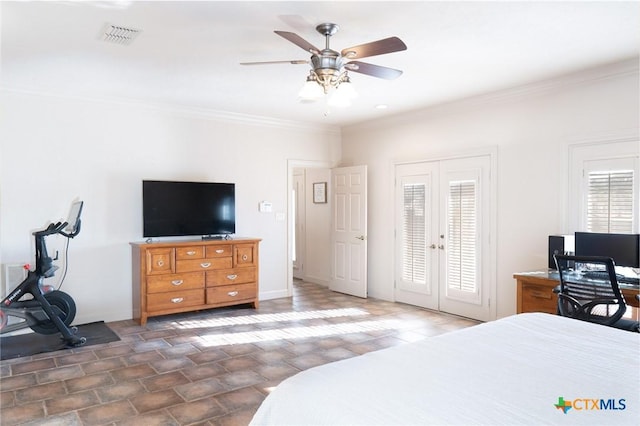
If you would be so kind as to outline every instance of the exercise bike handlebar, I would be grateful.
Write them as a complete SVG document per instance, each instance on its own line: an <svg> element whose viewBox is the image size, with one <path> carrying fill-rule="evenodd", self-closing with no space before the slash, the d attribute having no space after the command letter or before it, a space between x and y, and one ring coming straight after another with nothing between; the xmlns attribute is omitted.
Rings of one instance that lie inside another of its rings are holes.
<svg viewBox="0 0 640 426"><path fill-rule="evenodd" d="M81 221L78 219L74 232L68 233L63 231L68 224L68 222L61 222L53 223L49 224L47 228L43 230L34 232L33 235L37 237L42 237L50 235L58 234L58 233L68 238L73 238L79 234Z"/></svg>

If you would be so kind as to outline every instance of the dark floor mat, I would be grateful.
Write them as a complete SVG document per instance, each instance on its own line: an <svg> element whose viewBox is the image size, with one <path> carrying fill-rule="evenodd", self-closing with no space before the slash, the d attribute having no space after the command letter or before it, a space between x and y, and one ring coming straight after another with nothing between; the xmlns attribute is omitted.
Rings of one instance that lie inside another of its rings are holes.
<svg viewBox="0 0 640 426"><path fill-rule="evenodd" d="M3 337L0 338L0 359L3 360L34 355L36 354L50 352L69 348L66 343L62 340L60 333L49 335L45 335L34 333L20 335ZM86 337L87 341L83 346L86 346L117 341L121 339L102 321L77 326L78 330L76 335Z"/></svg>

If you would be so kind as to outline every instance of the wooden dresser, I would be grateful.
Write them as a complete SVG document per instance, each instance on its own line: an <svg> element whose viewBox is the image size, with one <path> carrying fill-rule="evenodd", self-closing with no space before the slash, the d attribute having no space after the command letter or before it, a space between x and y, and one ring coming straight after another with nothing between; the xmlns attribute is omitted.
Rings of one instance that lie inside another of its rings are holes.
<svg viewBox="0 0 640 426"><path fill-rule="evenodd" d="M247 239L226 240L197 240L142 243L132 243L133 318L142 325L146 324L148 317L240 304L251 303L254 308L258 308L259 245L260 239Z"/></svg>

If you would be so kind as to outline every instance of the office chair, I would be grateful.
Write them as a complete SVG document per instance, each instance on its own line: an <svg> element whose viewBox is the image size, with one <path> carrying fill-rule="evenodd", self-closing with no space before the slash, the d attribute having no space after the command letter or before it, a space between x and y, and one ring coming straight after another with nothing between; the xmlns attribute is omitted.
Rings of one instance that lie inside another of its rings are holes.
<svg viewBox="0 0 640 426"><path fill-rule="evenodd" d="M607 257L555 255L554 256L560 279L560 287L558 293L558 314L563 316L613 327L629 331L640 332L640 323L623 317L627 307L625 300L620 291L615 271L614 259ZM587 269L581 270L576 269L581 265Z"/></svg>

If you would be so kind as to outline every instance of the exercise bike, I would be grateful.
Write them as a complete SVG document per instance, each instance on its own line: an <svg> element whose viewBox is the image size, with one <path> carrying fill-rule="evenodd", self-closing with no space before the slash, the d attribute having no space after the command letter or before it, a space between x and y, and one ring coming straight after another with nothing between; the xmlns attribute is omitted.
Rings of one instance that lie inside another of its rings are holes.
<svg viewBox="0 0 640 426"><path fill-rule="evenodd" d="M0 335L31 327L34 332L47 335L59 332L68 346L79 346L86 343L86 338L74 335L77 331L77 327L69 327L75 317L76 311L76 305L71 296L64 292L44 284L44 279L53 277L58 267L53 262L58 259L58 252L54 259L48 255L45 237L59 233L70 240L79 234L81 221L80 216L82 211L83 201L77 201L72 205L68 221L49 224L46 229L34 232L35 244L35 270L29 270L28 264L24 266L28 271L25 279L3 299L0 305ZM16 323L10 324L10 317L19 318Z"/></svg>

